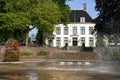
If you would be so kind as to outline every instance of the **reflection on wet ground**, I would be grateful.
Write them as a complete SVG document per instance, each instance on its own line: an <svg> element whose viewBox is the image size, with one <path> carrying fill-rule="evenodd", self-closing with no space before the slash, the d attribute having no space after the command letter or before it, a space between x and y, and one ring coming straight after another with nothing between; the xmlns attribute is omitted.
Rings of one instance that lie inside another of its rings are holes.
<svg viewBox="0 0 120 80"><path fill-rule="evenodd" d="M105 62L101 63L93 61L53 61L49 62L29 62L13 63L0 63L0 80L120 80L120 67L119 69L120 64L119 63L111 62Z"/></svg>
<svg viewBox="0 0 120 80"><path fill-rule="evenodd" d="M91 72L87 72L75 71L66 71L50 70L40 70L38 71L18 71L12 72L14 71L8 72L1 72L0 75L0 80L120 80L120 76L118 75L104 74L103 72L103 74Z"/></svg>

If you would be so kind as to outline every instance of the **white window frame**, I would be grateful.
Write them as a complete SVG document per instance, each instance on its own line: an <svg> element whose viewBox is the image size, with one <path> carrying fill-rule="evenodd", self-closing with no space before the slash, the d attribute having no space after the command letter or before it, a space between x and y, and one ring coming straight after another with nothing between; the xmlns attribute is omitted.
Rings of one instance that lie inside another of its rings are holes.
<svg viewBox="0 0 120 80"><path fill-rule="evenodd" d="M68 37L64 37L64 46L67 42L68 44Z"/></svg>
<svg viewBox="0 0 120 80"><path fill-rule="evenodd" d="M92 31L95 29L93 27L89 27L89 34L92 34Z"/></svg>
<svg viewBox="0 0 120 80"><path fill-rule="evenodd" d="M85 27L81 27L80 30L81 28L80 33L81 31L81 35L85 35Z"/></svg>
<svg viewBox="0 0 120 80"><path fill-rule="evenodd" d="M89 37L89 46L93 47L94 45L94 38L93 37Z"/></svg>
<svg viewBox="0 0 120 80"><path fill-rule="evenodd" d="M85 44L85 37L81 37L81 46L84 42Z"/></svg>
<svg viewBox="0 0 120 80"><path fill-rule="evenodd" d="M64 35L68 35L68 27L64 27Z"/></svg>
<svg viewBox="0 0 120 80"><path fill-rule="evenodd" d="M56 27L56 34L60 35L61 33L61 27Z"/></svg>
<svg viewBox="0 0 120 80"><path fill-rule="evenodd" d="M77 27L73 27L73 35L77 35Z"/></svg>
<svg viewBox="0 0 120 80"><path fill-rule="evenodd" d="M85 23L85 17L80 17L80 21L81 23Z"/></svg>
<svg viewBox="0 0 120 80"><path fill-rule="evenodd" d="M58 48L61 44L61 38L60 37L56 37L56 46L58 46Z"/></svg>

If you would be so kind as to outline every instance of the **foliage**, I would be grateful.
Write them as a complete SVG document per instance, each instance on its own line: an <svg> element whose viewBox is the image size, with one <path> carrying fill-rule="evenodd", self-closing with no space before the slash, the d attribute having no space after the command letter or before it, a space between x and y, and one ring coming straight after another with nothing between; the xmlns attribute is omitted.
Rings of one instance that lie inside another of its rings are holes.
<svg viewBox="0 0 120 80"><path fill-rule="evenodd" d="M16 29L26 29L27 26L25 25L28 24L29 25L31 23L29 9L27 9L31 6L29 4L31 3L26 2L29 0L18 0L20 1L12 0L4 0L6 1L1 1L4 2L4 6L2 7L4 10L4 12L1 11L0 15L1 19L0 17L0 22L2 22L0 29L2 29L2 28L7 30L14 31Z"/></svg>
<svg viewBox="0 0 120 80"><path fill-rule="evenodd" d="M40 9L44 12L42 14L41 11L37 13L40 13L38 15L44 15L42 17L44 18L42 19L38 17L37 19L35 16L35 19L39 20L35 22L37 22L37 25L35 26L40 26L40 27L36 29L38 29L38 33L36 37L36 39L39 43L40 45L44 45L45 44L45 40L46 34L51 34L54 30L55 23L56 24L62 22L63 24L67 24L69 21L70 7L69 9L68 5L65 4L66 0L52 0L51 5L49 5L49 2L46 2L43 6L43 3L39 5L40 7L38 8L45 7L46 10ZM38 14L34 14L36 15ZM42 25L41 23L42 21ZM55 3L57 4L54 4Z"/></svg>
<svg viewBox="0 0 120 80"><path fill-rule="evenodd" d="M96 42L96 46L99 47L105 47L105 45L103 41L103 37L98 37Z"/></svg>
<svg viewBox="0 0 120 80"><path fill-rule="evenodd" d="M14 38L20 41L23 40L25 40L26 36L25 38L26 33L25 35L26 30L22 30L18 29L13 31L15 32L12 32L8 30L0 29L0 38L1 42L3 39L7 40L11 38ZM8 33L9 33L9 34L8 35Z"/></svg>
<svg viewBox="0 0 120 80"><path fill-rule="evenodd" d="M24 51L20 53L21 55L30 56L33 54L30 52L29 52Z"/></svg>
<svg viewBox="0 0 120 80"><path fill-rule="evenodd" d="M59 8L56 3L51 2L47 0L43 0L41 4L41 2L37 3L39 4L35 6L32 11L33 15L32 18L33 22L33 26L35 26L39 29L43 29L41 30L46 31L48 32L51 31L51 30L54 25L54 24L58 23L59 19L60 21L60 15L61 17L60 13Z"/></svg>
<svg viewBox="0 0 120 80"><path fill-rule="evenodd" d="M113 51L115 56L119 56L120 58L120 49L116 49Z"/></svg>
<svg viewBox="0 0 120 80"><path fill-rule="evenodd" d="M27 9L31 6L29 4L31 3L27 2L29 0L18 0L20 1L12 0L1 0L0 3L0 5L2 5L0 8L0 24L1 22L0 26L0 30L1 34L0 35L3 36L2 39L4 36L8 39L12 37L18 39L21 37L23 39L22 37L25 36L27 35L25 33L29 31L28 28L29 30L29 26L31 23L30 12L29 10L31 9ZM4 33L6 35L1 35ZM6 34L10 33L9 34L9 35ZM23 33L25 34L20 34Z"/></svg>
<svg viewBox="0 0 120 80"><path fill-rule="evenodd" d="M120 33L119 35L120 29L120 0L95 0L96 4L96 8L95 6L96 11L100 12L99 13L98 16L95 20L96 23L95 30L99 33L103 35L103 34L106 35L112 35L116 38L114 39L119 38L120 38Z"/></svg>
<svg viewBox="0 0 120 80"><path fill-rule="evenodd" d="M42 34L46 34L46 32L48 33L52 33L54 29L54 25L58 23L62 19L63 22L68 22L69 7L65 5L65 1L64 3L63 0L59 1L61 0L53 1L54 0L0 0L0 33L1 31L0 35L1 37L4 32L6 34L3 36L6 36L8 38L10 36L11 37L17 38L20 39L17 37L21 37L20 33L25 33L21 36L27 38L29 32L29 31L36 27L38 30L42 31ZM8 36L5 35L7 35L6 33L9 33L9 36ZM62 4L59 5L59 3L60 3ZM60 2L58 3L57 1L58 1ZM29 27L32 26L32 28ZM27 40L29 39L25 39Z"/></svg>
<svg viewBox="0 0 120 80"><path fill-rule="evenodd" d="M72 1L70 0L54 0L52 1L57 2L60 8L61 14L61 21L60 22L66 25L69 21L69 19L70 9L68 5L66 5L66 1Z"/></svg>
<svg viewBox="0 0 120 80"><path fill-rule="evenodd" d="M52 33L54 30L54 25L58 23L60 21L61 13L59 8L56 3L55 5L52 1L50 6L50 2L47 2L43 1L43 3L40 3L38 8L41 10L38 10L40 11L33 13L39 17L36 18L35 16L36 21L35 19L36 22L34 23L38 24L34 26L37 26L38 31L37 38L36 38L38 42L42 45L45 43L45 39L46 35L45 37L46 33ZM45 10L42 9L43 7L44 9ZM43 4L44 3L46 4Z"/></svg>
<svg viewBox="0 0 120 80"><path fill-rule="evenodd" d="M42 31L40 30L39 29L36 36L36 40L37 44L41 45L44 44L45 44L43 37Z"/></svg>
<svg viewBox="0 0 120 80"><path fill-rule="evenodd" d="M42 50L38 52L37 55L45 56L49 54L49 52L47 51Z"/></svg>

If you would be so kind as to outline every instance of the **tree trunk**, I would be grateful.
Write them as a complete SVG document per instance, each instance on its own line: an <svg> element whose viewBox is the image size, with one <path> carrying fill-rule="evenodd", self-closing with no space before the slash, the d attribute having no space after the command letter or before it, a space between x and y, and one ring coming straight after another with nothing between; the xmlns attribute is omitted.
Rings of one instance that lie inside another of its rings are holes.
<svg viewBox="0 0 120 80"><path fill-rule="evenodd" d="M45 44L45 34L43 32L41 35L41 45L44 46Z"/></svg>
<svg viewBox="0 0 120 80"><path fill-rule="evenodd" d="M28 46L29 34L29 32L26 32L26 36L25 45Z"/></svg>
<svg viewBox="0 0 120 80"><path fill-rule="evenodd" d="M46 35L47 34L43 33L43 45L46 45L45 38L46 40Z"/></svg>

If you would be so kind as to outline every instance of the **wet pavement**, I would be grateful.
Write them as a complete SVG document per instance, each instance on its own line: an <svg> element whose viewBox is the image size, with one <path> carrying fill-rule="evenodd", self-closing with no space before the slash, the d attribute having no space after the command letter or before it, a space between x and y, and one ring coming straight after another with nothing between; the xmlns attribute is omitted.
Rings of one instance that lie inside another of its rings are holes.
<svg viewBox="0 0 120 80"><path fill-rule="evenodd" d="M24 71L20 70L22 71L12 71L4 72L0 72L0 80L120 80L120 76L118 75L107 74L103 73L104 74L97 73L91 72L93 73L89 72L73 71L67 71L51 70L38 70L40 71L36 70L38 71L30 70Z"/></svg>
<svg viewBox="0 0 120 80"><path fill-rule="evenodd" d="M44 60L40 61L36 60L38 61L29 61L11 62L6 62L8 63L2 62L0 64L0 80L120 80L120 67L119 69L120 63L118 62L105 62L82 60L83 61L75 60Z"/></svg>

